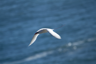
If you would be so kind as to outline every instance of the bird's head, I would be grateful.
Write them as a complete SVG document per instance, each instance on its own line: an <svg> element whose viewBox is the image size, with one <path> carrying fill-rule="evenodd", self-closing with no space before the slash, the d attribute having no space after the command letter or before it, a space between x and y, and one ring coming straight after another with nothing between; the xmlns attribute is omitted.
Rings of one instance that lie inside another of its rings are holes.
<svg viewBox="0 0 96 64"><path fill-rule="evenodd" d="M34 33L36 34L40 33L38 32Z"/></svg>

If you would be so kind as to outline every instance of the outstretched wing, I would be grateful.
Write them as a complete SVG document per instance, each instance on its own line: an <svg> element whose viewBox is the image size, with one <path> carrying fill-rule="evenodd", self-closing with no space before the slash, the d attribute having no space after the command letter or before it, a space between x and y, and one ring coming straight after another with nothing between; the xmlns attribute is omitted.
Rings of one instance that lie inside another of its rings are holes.
<svg viewBox="0 0 96 64"><path fill-rule="evenodd" d="M40 34L35 34L32 39L30 44L29 45L29 46L34 43L37 38L37 36Z"/></svg>
<svg viewBox="0 0 96 64"><path fill-rule="evenodd" d="M55 32L51 29L47 29L48 32L56 38L59 39L61 39L61 37Z"/></svg>

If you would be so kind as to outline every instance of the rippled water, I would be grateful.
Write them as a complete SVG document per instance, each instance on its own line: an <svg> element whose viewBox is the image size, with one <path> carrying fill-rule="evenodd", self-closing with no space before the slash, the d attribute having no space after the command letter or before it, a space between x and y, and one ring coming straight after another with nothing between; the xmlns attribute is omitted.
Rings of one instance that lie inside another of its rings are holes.
<svg viewBox="0 0 96 64"><path fill-rule="evenodd" d="M12 0L1 0L0 5L0 64L96 64L96 1L94 0L20 0L16 1ZM29 48L28 46L35 32L41 28L59 28L54 31L56 32L60 35L62 39L59 40L55 38L48 33L43 34L38 37L34 44L32 44ZM61 27L59 27L63 25L65 26Z"/></svg>

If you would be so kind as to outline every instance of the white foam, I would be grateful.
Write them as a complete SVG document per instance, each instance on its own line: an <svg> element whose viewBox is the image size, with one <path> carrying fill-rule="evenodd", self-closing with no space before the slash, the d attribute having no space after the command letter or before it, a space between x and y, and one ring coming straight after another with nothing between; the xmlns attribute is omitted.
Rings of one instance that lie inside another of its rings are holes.
<svg viewBox="0 0 96 64"><path fill-rule="evenodd" d="M48 51L44 52L31 56L19 61L12 62L8 63L2 63L5 64L16 64L28 61L30 61L41 58L48 56L48 55L53 53L55 51Z"/></svg>
<svg viewBox="0 0 96 64"><path fill-rule="evenodd" d="M72 46L72 43L70 42L69 41L68 46Z"/></svg>
<svg viewBox="0 0 96 64"><path fill-rule="evenodd" d="M52 51L47 51L49 52L44 52L37 54L33 56L27 57L29 58L24 59L24 61L29 61L33 60L44 57L48 55L48 54L52 54L54 52Z"/></svg>
<svg viewBox="0 0 96 64"><path fill-rule="evenodd" d="M90 38L86 41L92 41L96 40L96 38Z"/></svg>

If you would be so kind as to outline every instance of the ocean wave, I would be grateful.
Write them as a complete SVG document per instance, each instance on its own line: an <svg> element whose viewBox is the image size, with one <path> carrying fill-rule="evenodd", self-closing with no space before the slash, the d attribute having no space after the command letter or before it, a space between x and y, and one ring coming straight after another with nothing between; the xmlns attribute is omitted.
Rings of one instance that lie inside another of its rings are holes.
<svg viewBox="0 0 96 64"><path fill-rule="evenodd" d="M95 41L96 39L96 38L89 38L87 39L74 42L69 42L68 44L60 46L58 48L50 50L51 51L44 51L40 53L38 53L34 55L28 57L22 60L13 62L5 63L2 64L15 64L25 62L34 60L42 58L55 53L56 52L66 52L71 50L69 49L73 50L71 49L76 50L77 48L77 46L79 46L86 42L87 40L88 42ZM71 46L72 48L73 49L70 48ZM65 48L65 46L66 46L66 47Z"/></svg>

